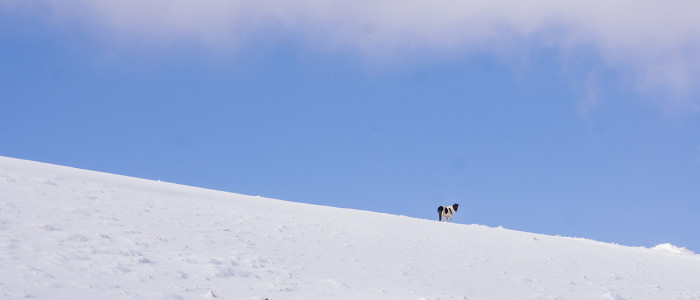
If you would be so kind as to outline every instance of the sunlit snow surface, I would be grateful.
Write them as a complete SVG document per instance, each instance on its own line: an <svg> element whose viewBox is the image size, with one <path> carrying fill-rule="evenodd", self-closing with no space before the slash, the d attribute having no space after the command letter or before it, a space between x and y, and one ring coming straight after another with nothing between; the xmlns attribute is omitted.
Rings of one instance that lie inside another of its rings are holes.
<svg viewBox="0 0 700 300"><path fill-rule="evenodd" d="M628 247L580 239L550 236L475 225L453 224L378 213L302 204L222 192L0 157L0 299L196 299L209 298L232 299L645 299L700 299L700 257L685 249L666 244L652 248Z"/></svg>

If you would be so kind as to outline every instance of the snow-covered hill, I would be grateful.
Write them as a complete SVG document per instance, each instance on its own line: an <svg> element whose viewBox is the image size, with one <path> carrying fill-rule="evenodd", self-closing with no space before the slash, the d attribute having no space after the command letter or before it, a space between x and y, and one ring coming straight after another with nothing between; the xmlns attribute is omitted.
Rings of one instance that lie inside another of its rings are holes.
<svg viewBox="0 0 700 300"><path fill-rule="evenodd" d="M0 297L4 299L199 299L210 297L225 299L624 299L700 299L700 256L671 245L661 245L651 249L629 247L580 239L550 236L475 225L455 224L370 212L310 205L222 192L0 157Z"/></svg>

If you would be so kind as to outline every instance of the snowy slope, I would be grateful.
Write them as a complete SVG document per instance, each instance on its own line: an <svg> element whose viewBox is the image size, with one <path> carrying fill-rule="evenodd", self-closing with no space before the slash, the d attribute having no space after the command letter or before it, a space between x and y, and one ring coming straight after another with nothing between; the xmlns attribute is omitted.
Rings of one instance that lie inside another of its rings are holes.
<svg viewBox="0 0 700 300"><path fill-rule="evenodd" d="M200 299L210 297L225 299L613 299L700 299L700 256L671 245L661 245L652 249L627 247L581 239L549 236L476 225L461 225L369 212L310 205L208 190L0 157L0 299Z"/></svg>

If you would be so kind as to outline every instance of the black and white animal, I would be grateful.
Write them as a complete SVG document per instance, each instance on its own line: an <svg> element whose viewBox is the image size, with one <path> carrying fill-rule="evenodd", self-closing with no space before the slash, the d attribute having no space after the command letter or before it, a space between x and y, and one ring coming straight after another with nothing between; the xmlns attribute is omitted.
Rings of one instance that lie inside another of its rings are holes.
<svg viewBox="0 0 700 300"><path fill-rule="evenodd" d="M440 206L438 207L439 221L442 221L443 217L445 218L445 221L450 220L450 222L452 222L452 218L454 213L458 210L458 204L454 203L456 204L454 204L450 206Z"/></svg>

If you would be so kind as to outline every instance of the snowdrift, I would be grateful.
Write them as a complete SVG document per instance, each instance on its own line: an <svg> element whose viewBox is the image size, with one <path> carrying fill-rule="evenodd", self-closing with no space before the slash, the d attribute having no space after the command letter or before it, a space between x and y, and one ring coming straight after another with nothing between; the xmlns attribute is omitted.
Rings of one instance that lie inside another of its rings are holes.
<svg viewBox="0 0 700 300"><path fill-rule="evenodd" d="M454 224L362 211L310 205L216 191L0 157L0 299L198 299L209 298L232 299L619 299L700 299L700 257L671 245L661 245L651 249L616 245L581 239L550 236L475 225Z"/></svg>

